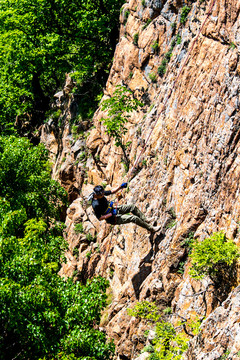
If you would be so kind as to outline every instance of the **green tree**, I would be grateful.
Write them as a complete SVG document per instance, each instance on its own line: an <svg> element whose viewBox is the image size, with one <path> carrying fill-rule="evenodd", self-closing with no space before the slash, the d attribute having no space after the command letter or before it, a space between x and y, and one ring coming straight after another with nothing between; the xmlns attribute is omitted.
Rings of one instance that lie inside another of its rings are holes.
<svg viewBox="0 0 240 360"><path fill-rule="evenodd" d="M100 321L101 311L106 306L106 290L108 283L104 278L97 278L87 282L85 286L75 281L71 278L64 280L58 274L67 245L62 236L63 224L57 221L61 205L65 200L65 192L51 177L46 150L41 145L33 147L27 139L19 139L12 136L8 138L0 138L0 166L1 170L0 181L1 185L0 192L0 319L0 360L14 359L25 360L30 358L34 360L44 359L75 360L80 359L105 360L112 359L114 348L112 342L107 342L106 336L96 328Z"/></svg>
<svg viewBox="0 0 240 360"><path fill-rule="evenodd" d="M103 111L107 110L107 117L100 119L107 128L107 133L115 139L115 145L122 148L124 157L125 163L129 168L129 160L126 151L127 148L130 143L124 143L124 139L123 136L127 133L127 129L125 125L128 122L129 114L135 110L137 110L139 106L144 106L138 99L134 98L132 91L128 89L124 86L118 85L116 89L111 97L107 99L102 101L101 106Z"/></svg>
<svg viewBox="0 0 240 360"><path fill-rule="evenodd" d="M62 204L67 202L67 195L63 188L55 181L51 179L51 174L50 165L48 161L48 154L43 145L33 146L27 138L17 138L13 136L7 137L0 137L0 166L1 170L0 175L0 197L9 203L11 211L20 210L26 212L28 219L33 217L54 218L59 217Z"/></svg>
<svg viewBox="0 0 240 360"><path fill-rule="evenodd" d="M111 61L114 50L118 32L118 20L120 7L123 2L119 0L40 0L1 0L0 9L0 90L1 94L0 105L0 121L1 131L12 131L12 125L17 114L22 114L27 112L32 115L32 122L37 123L41 122L49 105L50 98L59 86L62 86L66 72L73 71L73 75L81 85L85 84L89 93L95 83L102 86L105 82L107 76L106 72Z"/></svg>

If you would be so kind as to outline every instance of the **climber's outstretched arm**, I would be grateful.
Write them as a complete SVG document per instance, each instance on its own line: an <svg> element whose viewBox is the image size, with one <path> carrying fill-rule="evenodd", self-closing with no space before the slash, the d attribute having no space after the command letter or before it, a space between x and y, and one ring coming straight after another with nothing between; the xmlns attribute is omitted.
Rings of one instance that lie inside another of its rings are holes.
<svg viewBox="0 0 240 360"><path fill-rule="evenodd" d="M118 192L120 190L127 187L128 184L126 183L122 183L121 185L116 188L111 190L111 193L114 194Z"/></svg>
<svg viewBox="0 0 240 360"><path fill-rule="evenodd" d="M106 220L108 218L112 217L112 213L111 212L105 215L102 215L99 219L99 221Z"/></svg>

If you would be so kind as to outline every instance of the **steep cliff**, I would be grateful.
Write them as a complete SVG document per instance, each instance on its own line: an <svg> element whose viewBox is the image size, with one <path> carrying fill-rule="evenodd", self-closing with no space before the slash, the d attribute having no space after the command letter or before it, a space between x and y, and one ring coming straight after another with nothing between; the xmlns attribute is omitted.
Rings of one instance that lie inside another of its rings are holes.
<svg viewBox="0 0 240 360"><path fill-rule="evenodd" d="M239 269L231 279L227 279L216 285L207 277L200 281L193 280L189 275L190 262L186 245L188 239L192 237L202 240L215 232L222 231L239 246L240 242L239 224L240 220L240 125L239 106L240 68L239 58L240 44L240 2L235 0L217 0L195 44L179 78L177 77L196 36L210 9L212 1L150 0L130 0L122 7L120 36L105 92L105 97L111 95L118 84L126 84L144 104L143 108L133 113L127 125L128 131L123 140L132 142L127 152L132 165L141 151L154 123L154 130L147 144L137 172L129 184L129 188L121 202L134 202L154 224L162 225L161 232L154 237L154 252L151 248L151 237L147 231L132 224L112 227L96 219L90 207L85 206L85 200L95 184L107 183L107 188L120 184L126 177L121 150L107 134L100 120L103 114L100 108L96 111L92 124L86 121L78 124L77 130L70 126L76 102L69 89L73 86L69 78L63 92L57 94L57 104L62 110L62 131L52 120L42 128L41 138L51 151L54 164L54 177L59 178L69 191L71 204L67 210L66 226L66 237L69 243L68 262L62 266L62 275L74 275L83 280L97 274L103 274L109 278L111 286L111 303L103 316L102 325L115 341L118 359L136 359L145 343L144 331L148 328L146 323L129 316L126 310L140 300L155 301L159 308L171 307L174 313L185 319L198 315L203 321L200 333L191 339L185 359L217 359L228 354L229 359L238 359L240 348L240 329L239 322L240 300ZM169 98L169 89L173 89Z"/></svg>

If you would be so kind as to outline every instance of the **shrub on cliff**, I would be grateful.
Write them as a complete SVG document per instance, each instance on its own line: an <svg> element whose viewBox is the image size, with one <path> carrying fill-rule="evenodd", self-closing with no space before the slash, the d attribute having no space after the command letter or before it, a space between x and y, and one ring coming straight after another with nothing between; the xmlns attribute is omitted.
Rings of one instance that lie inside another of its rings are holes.
<svg viewBox="0 0 240 360"><path fill-rule="evenodd" d="M162 311L153 302L143 301L137 303L133 309L128 309L128 314L137 318L146 320L152 328L154 326L155 337L151 341L152 345L149 352L149 347L145 347L143 350L151 353L148 359L151 360L181 360L185 351L188 349L189 336L193 336L199 334L201 321L197 316L194 318L185 319L181 316L181 321L178 322L178 326L176 328L170 321L172 316L179 317L178 313L173 313L171 308L167 308Z"/></svg>
<svg viewBox="0 0 240 360"><path fill-rule="evenodd" d="M223 232L218 232L200 242L196 240L193 245L193 249L190 255L192 266L190 270L190 274L192 278L197 279L201 279L208 275L212 280L216 280L220 277L224 276L224 272L228 272L231 271L238 258L240 257L240 253L238 247L232 240L228 240Z"/></svg>
<svg viewBox="0 0 240 360"><path fill-rule="evenodd" d="M115 145L122 148L124 159L127 169L129 165L129 160L127 155L126 150L130 143L124 143L123 137L126 133L127 129L125 125L128 122L129 114L135 110L137 110L139 106L144 106L141 102L134 97L132 91L124 86L117 85L116 89L111 97L107 99L102 101L101 106L103 111L107 110L107 117L102 118L101 120L106 127L109 135L115 139Z"/></svg>
<svg viewBox="0 0 240 360"><path fill-rule="evenodd" d="M181 24L185 25L187 18L188 15L191 10L192 9L188 6L184 6L181 10L181 14L180 21Z"/></svg>

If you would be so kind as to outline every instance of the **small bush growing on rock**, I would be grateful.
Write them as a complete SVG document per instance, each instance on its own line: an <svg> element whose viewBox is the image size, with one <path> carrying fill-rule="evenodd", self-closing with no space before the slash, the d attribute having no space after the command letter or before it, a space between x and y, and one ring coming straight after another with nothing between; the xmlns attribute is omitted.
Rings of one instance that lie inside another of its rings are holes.
<svg viewBox="0 0 240 360"><path fill-rule="evenodd" d="M151 82L155 83L157 80L157 75L154 73L150 73L149 76L149 80L150 78Z"/></svg>
<svg viewBox="0 0 240 360"><path fill-rule="evenodd" d="M172 314L172 308L170 307L168 307L164 309L163 312L165 314Z"/></svg>
<svg viewBox="0 0 240 360"><path fill-rule="evenodd" d="M71 131L72 131L72 135L74 140L77 140L79 136L79 126L75 125L73 125Z"/></svg>
<svg viewBox="0 0 240 360"><path fill-rule="evenodd" d="M128 315L136 317L143 319L151 320L155 321L159 320L160 316L160 313L157 306L154 303L146 301L141 301L143 302L137 302L137 303L133 309L128 308L130 309L127 310L128 314Z"/></svg>
<svg viewBox="0 0 240 360"><path fill-rule="evenodd" d="M172 49L165 54L165 59L169 62L171 58L172 54Z"/></svg>
<svg viewBox="0 0 240 360"><path fill-rule="evenodd" d="M190 232L187 237L188 238L184 239L185 240L181 242L181 246L185 247L187 251L188 255L192 250L194 242L194 233L192 232Z"/></svg>
<svg viewBox="0 0 240 360"><path fill-rule="evenodd" d="M83 228L83 224L82 223L78 223L74 226L74 230L76 234L79 234L84 232Z"/></svg>
<svg viewBox="0 0 240 360"><path fill-rule="evenodd" d="M177 45L181 44L181 36L178 34L177 33L176 42Z"/></svg>
<svg viewBox="0 0 240 360"><path fill-rule="evenodd" d="M185 261L181 261L178 266L178 271L176 271L180 274L184 274L184 271Z"/></svg>
<svg viewBox="0 0 240 360"><path fill-rule="evenodd" d="M80 153L78 157L79 161L83 161L86 157L86 152L84 151Z"/></svg>
<svg viewBox="0 0 240 360"><path fill-rule="evenodd" d="M146 352L153 353L154 353L154 348L151 344L146 346L145 346L141 352L142 353Z"/></svg>
<svg viewBox="0 0 240 360"><path fill-rule="evenodd" d="M102 102L102 109L103 111L107 110L107 117L100 120L106 126L108 134L115 139L115 144L117 147L121 147L124 155L124 161L128 170L129 164L129 160L127 155L126 150L129 145L129 142L124 144L123 137L127 132L126 124L128 120L129 115L128 114L138 109L139 106L143 106L143 104L135 98L130 90L123 86L118 85L111 98L107 99Z"/></svg>
<svg viewBox="0 0 240 360"><path fill-rule="evenodd" d="M130 12L131 11L127 10L124 15L124 26L127 22L128 18L130 14Z"/></svg>
<svg viewBox="0 0 240 360"><path fill-rule="evenodd" d="M231 42L229 46L230 49L234 50L236 47L235 43Z"/></svg>
<svg viewBox="0 0 240 360"><path fill-rule="evenodd" d="M173 359L178 360L182 359L182 354L187 350L188 346L188 338L183 332L177 333L176 330L172 324L168 322L161 321L157 323L156 328L156 337L153 341L155 351L154 353L155 359L162 360L167 359ZM151 355L149 359L154 359Z"/></svg>
<svg viewBox="0 0 240 360"><path fill-rule="evenodd" d="M73 250L73 256L78 257L79 253L79 248L75 247Z"/></svg>
<svg viewBox="0 0 240 360"><path fill-rule="evenodd" d="M133 44L137 46L138 46L138 44L139 34L137 33L135 34L134 35L133 40Z"/></svg>
<svg viewBox="0 0 240 360"><path fill-rule="evenodd" d="M89 243L95 241L96 239L96 237L91 235L89 232L86 236L86 239Z"/></svg>
<svg viewBox="0 0 240 360"><path fill-rule="evenodd" d="M107 184L106 182L102 182L101 185L104 189L106 188Z"/></svg>
<svg viewBox="0 0 240 360"><path fill-rule="evenodd" d="M168 307L166 311L161 312L157 306L153 303L146 301L142 302L138 302L134 308L135 309L128 309L128 314L138 318L148 320L151 325L154 325L155 337L152 341L152 345L151 348L145 347L143 351L151 352L151 355L149 356L149 360L162 360L171 359L178 360L182 359L182 354L186 351L188 347L188 343L189 339L187 335L183 330L185 326L191 331L198 327L198 320L197 324L191 319L183 321L185 322L180 322L178 327L176 328L167 320L172 316L178 316L177 314L173 314Z"/></svg>
<svg viewBox="0 0 240 360"><path fill-rule="evenodd" d="M60 109L59 109L55 111L54 111L51 116L53 120L57 120L61 115L61 113L62 113Z"/></svg>
<svg viewBox="0 0 240 360"><path fill-rule="evenodd" d="M221 356L219 360L226 360L228 357L230 353L230 350L227 349L223 355Z"/></svg>
<svg viewBox="0 0 240 360"><path fill-rule="evenodd" d="M166 72L166 70L167 60L164 58L161 63L161 64L158 68L158 73L161 78Z"/></svg>
<svg viewBox="0 0 240 360"><path fill-rule="evenodd" d="M158 68L158 73L160 77L164 77L163 76L166 72L167 64L170 60L171 59L173 50L176 44L179 44L179 35L178 35L172 40L171 45L169 51L165 54L160 66ZM181 42L181 37L180 39L180 44Z"/></svg>
<svg viewBox="0 0 240 360"><path fill-rule="evenodd" d="M159 48L159 44L156 40L151 46L151 47L156 54Z"/></svg>
<svg viewBox="0 0 240 360"><path fill-rule="evenodd" d="M169 221L171 222L167 223L166 228L166 229L170 229L174 227L175 227L176 223L177 224L176 220L173 219Z"/></svg>
<svg viewBox="0 0 240 360"><path fill-rule="evenodd" d="M187 17L191 9L190 7L186 6L184 6L181 11L180 23L184 25L186 23Z"/></svg>
<svg viewBox="0 0 240 360"><path fill-rule="evenodd" d="M86 258L89 259L90 259L92 254L91 255L91 251L90 251L86 253Z"/></svg>
<svg viewBox="0 0 240 360"><path fill-rule="evenodd" d="M144 25L143 24L142 30L146 29L146 28L152 21L152 19L148 19Z"/></svg>
<svg viewBox="0 0 240 360"><path fill-rule="evenodd" d="M240 256L239 250L236 244L232 240L228 240L223 232L218 232L220 233L216 233L200 242L201 241L196 240L193 245L193 249L191 254L189 255L192 261L192 266L190 270L190 274L192 278L197 279L201 279L208 275L213 280L215 280L226 272L231 270L234 265L236 261Z"/></svg>

